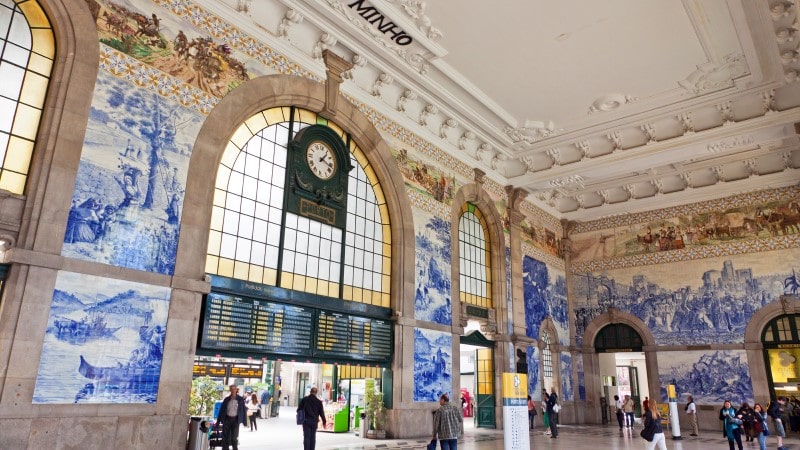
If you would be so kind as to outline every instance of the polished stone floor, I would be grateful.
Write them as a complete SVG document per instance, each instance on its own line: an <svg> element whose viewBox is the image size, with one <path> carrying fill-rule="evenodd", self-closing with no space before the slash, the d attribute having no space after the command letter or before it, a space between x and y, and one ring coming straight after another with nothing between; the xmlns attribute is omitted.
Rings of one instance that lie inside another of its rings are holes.
<svg viewBox="0 0 800 450"><path fill-rule="evenodd" d="M559 426L559 439L551 439L538 430L530 435L531 449L592 449L603 450L644 449L644 441L638 436L639 428L621 433L616 426ZM258 420L258 432L241 427L239 450L294 450L302 448L302 428L294 424L294 408L283 406L281 416L276 418ZM353 433L332 433L318 432L316 450L372 450L395 449L423 449L429 441L425 439L386 439L382 440L362 439ZM493 430L475 429L467 426L464 437L458 443L458 450L504 450L503 431ZM698 437L684 436L679 440L674 440L667 430L667 448L671 450L704 450L713 448L722 450L728 448L728 442L717 432L707 432ZM784 447L791 450L800 450L800 435L784 439ZM744 450L758 450L758 443L744 443ZM766 443L769 450L777 447L775 438L771 436Z"/></svg>

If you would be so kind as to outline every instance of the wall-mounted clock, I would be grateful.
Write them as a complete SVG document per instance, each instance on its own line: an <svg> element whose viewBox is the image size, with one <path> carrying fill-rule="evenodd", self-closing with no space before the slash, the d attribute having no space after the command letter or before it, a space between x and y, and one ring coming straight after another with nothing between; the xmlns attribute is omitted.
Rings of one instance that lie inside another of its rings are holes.
<svg viewBox="0 0 800 450"><path fill-rule="evenodd" d="M306 162L312 173L322 180L329 180L336 174L338 167L335 156L332 149L325 143L320 141L316 141L307 146L306 153Z"/></svg>
<svg viewBox="0 0 800 450"><path fill-rule="evenodd" d="M305 127L299 131L289 143L289 153L286 182L287 196L287 211L341 228L345 227L348 180L348 172L353 168L347 145L334 130L324 125L316 124Z"/></svg>

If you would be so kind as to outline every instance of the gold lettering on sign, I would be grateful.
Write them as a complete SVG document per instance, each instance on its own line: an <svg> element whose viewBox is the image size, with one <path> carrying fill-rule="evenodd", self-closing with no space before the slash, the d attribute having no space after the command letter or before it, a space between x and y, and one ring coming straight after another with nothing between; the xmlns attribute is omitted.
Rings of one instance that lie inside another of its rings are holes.
<svg viewBox="0 0 800 450"><path fill-rule="evenodd" d="M311 217L332 225L335 225L336 215L336 210L305 199L300 199L300 213L307 217Z"/></svg>

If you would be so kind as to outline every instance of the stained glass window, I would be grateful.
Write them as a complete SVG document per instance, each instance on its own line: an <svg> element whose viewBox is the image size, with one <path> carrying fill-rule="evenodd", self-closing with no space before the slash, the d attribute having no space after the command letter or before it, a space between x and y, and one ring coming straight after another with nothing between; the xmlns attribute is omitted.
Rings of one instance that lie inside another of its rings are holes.
<svg viewBox="0 0 800 450"><path fill-rule="evenodd" d="M1 0L0 5L0 87L0 189L21 195L24 191L54 59L55 47L53 32L47 17L37 1L15 1Z"/></svg>
<svg viewBox="0 0 800 450"><path fill-rule="evenodd" d="M206 265L206 271L210 273L314 294L381 306L389 307L391 242L388 211L382 190L365 155L341 128L312 112L297 108L284 107L266 110L251 117L235 132L224 152L217 175ZM325 125L336 131L349 146L353 169L349 174L346 230L284 211L284 191L289 142L298 131L312 124Z"/></svg>
<svg viewBox="0 0 800 450"><path fill-rule="evenodd" d="M490 292L491 284L489 245L487 227L484 217L479 209L471 203L465 203L462 207L462 211L459 223L459 249L460 271L460 298L462 302L486 308L492 308L492 301Z"/></svg>

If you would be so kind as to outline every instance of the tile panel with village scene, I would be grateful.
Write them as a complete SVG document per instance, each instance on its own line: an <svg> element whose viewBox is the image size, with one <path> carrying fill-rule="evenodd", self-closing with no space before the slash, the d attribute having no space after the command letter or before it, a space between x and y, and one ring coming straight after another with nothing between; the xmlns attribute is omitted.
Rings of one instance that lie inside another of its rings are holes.
<svg viewBox="0 0 800 450"><path fill-rule="evenodd" d="M414 219L416 230L416 264L415 319L433 322L444 325L452 325L451 276L451 254L450 233L451 227L449 221L432 215L418 209L414 209Z"/></svg>
<svg viewBox="0 0 800 450"><path fill-rule="evenodd" d="M569 327L567 306L566 278L564 273L527 255L523 257L523 289L525 314L526 334L529 338L539 339L541 323L548 316L552 318L558 333L558 342L562 345L569 345Z"/></svg>
<svg viewBox="0 0 800 450"><path fill-rule="evenodd" d="M452 372L452 362L453 342L451 333L414 328L414 402L436 402L442 393L452 394L453 381Z"/></svg>

